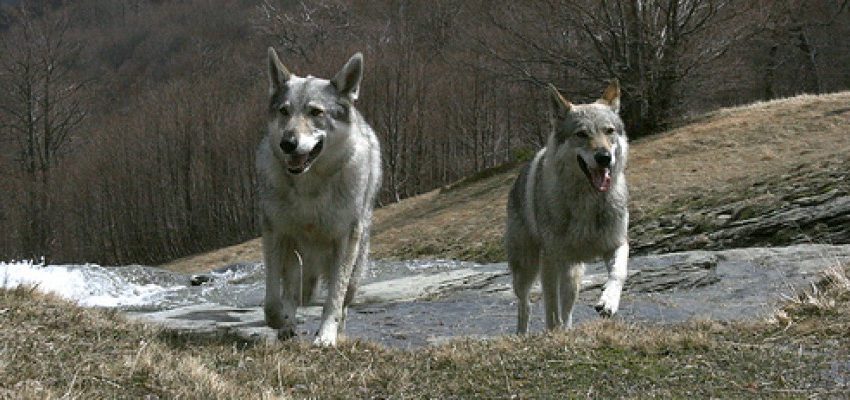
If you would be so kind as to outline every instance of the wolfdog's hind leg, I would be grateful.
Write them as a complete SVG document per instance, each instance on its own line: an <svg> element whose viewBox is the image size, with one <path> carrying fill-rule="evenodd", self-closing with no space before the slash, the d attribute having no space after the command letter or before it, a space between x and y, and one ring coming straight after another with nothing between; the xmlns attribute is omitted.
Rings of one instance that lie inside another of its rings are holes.
<svg viewBox="0 0 850 400"><path fill-rule="evenodd" d="M508 256L508 262L512 277L513 290L517 298L517 334L524 334L528 332L531 308L530 299L530 291L540 272L540 249L530 238L529 234L520 226L513 224L509 220L505 240L506 249Z"/></svg>
<svg viewBox="0 0 850 400"><path fill-rule="evenodd" d="M349 305L352 303L357 291L358 286L368 259L369 244L368 237L361 239L360 250L359 248L360 253L352 271L346 291L342 309L341 316L338 327L338 333L342 333L345 329Z"/></svg>
<svg viewBox="0 0 850 400"><path fill-rule="evenodd" d="M573 323L572 317L574 305L580 291L581 281L584 271L584 263L577 263L566 266L566 270L561 272L560 281L560 304L564 327L571 328Z"/></svg>
<svg viewBox="0 0 850 400"><path fill-rule="evenodd" d="M533 260L525 260L525 262L515 261L509 262L510 268L512 272L512 278L513 290L517 297L517 307L518 311L517 324L517 334L523 334L527 333L529 325L530 305L530 290L538 274L539 268L538 261L535 257Z"/></svg>
<svg viewBox="0 0 850 400"><path fill-rule="evenodd" d="M316 291L320 279L317 271L311 271L308 275L308 270L302 267L302 271L300 290L294 294L297 305L305 306L310 305Z"/></svg>
<svg viewBox="0 0 850 400"><path fill-rule="evenodd" d="M546 326L548 330L552 330L562 326L562 318L559 301L559 297L560 275L567 272L562 271L562 267L558 261L552 257L544 257L542 265L541 280L542 292L544 303L544 307Z"/></svg>

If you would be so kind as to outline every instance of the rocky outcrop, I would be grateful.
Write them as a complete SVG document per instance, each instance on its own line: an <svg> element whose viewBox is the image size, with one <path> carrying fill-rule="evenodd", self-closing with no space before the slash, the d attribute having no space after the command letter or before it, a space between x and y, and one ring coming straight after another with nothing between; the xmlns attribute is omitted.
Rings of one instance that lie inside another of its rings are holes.
<svg viewBox="0 0 850 400"><path fill-rule="evenodd" d="M779 248L756 248L715 251L695 251L634 257L630 263L630 270L618 318L633 321L668 323L697 319L728 320L749 320L767 318L782 299L793 294L795 289L815 281L821 271L830 266L850 262L850 246L799 245ZM482 265L461 262L403 263L377 262L364 281L355 304L351 307L346 333L348 337L368 339L396 347L415 347L459 337L486 337L512 333L515 328L515 305L506 265L502 263ZM213 279L203 285L207 292L240 293L239 297L218 296L214 302L205 297L194 303L164 310L127 312L131 317L177 330L206 333L227 333L253 340L275 340L274 332L264 326L261 306L263 267L247 264L233 268L247 270L231 282L226 278ZM602 265L590 265L575 313L577 323L598 317L592 307L605 279ZM314 304L302 309L299 315L299 336L309 338L318 326L321 305ZM543 330L542 307L537 301L533 309L532 330Z"/></svg>
<svg viewBox="0 0 850 400"><path fill-rule="evenodd" d="M805 243L842 244L850 242L850 167L849 162L834 162L815 168L802 168L797 172L755 182L746 191L707 195L698 193L673 205L659 216L639 215L633 222L630 232L633 253L641 254L654 254L697 249L717 250L722 249L761 246L782 246ZM777 185L776 180L782 181L783 185Z"/></svg>

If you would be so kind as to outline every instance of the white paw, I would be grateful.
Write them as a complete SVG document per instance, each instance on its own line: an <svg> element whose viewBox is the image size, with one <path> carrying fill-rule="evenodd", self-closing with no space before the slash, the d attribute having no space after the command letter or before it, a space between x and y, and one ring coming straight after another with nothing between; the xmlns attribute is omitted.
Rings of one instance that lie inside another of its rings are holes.
<svg viewBox="0 0 850 400"><path fill-rule="evenodd" d="M596 311L603 317L612 317L618 310L622 286L619 282L608 282L605 286L605 288L600 298L595 307Z"/></svg>
<svg viewBox="0 0 850 400"><path fill-rule="evenodd" d="M314 346L321 347L336 347L337 336L335 333L331 335L321 335L317 336L313 343Z"/></svg>
<svg viewBox="0 0 850 400"><path fill-rule="evenodd" d="M316 338L313 343L315 346L326 347L335 347L337 342L338 330L338 324L330 322L322 323Z"/></svg>

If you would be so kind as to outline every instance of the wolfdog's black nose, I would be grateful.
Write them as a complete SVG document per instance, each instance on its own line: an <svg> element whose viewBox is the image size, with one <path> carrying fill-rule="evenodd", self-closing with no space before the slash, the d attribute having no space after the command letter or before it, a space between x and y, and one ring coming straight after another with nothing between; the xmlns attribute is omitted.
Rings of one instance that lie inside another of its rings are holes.
<svg viewBox="0 0 850 400"><path fill-rule="evenodd" d="M599 150L594 154L594 158L597 164L601 167L607 167L610 165L612 157L608 150Z"/></svg>
<svg viewBox="0 0 850 400"><path fill-rule="evenodd" d="M293 136L285 136L280 143L281 148L285 154L291 154L297 149L298 145L297 139Z"/></svg>

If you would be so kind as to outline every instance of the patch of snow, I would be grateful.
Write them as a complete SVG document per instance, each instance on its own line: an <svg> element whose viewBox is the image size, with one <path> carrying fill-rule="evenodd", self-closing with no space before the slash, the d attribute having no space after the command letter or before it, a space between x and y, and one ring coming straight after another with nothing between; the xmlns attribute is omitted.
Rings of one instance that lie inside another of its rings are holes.
<svg viewBox="0 0 850 400"><path fill-rule="evenodd" d="M27 261L10 263L0 262L0 288L15 288L22 285L33 286L38 290L47 293L52 293L75 302L84 307L105 307L109 308L142 306L154 303L168 293L183 289L186 285L164 286L151 283L132 283L120 275L113 269L91 264L81 265L45 265Z"/></svg>

